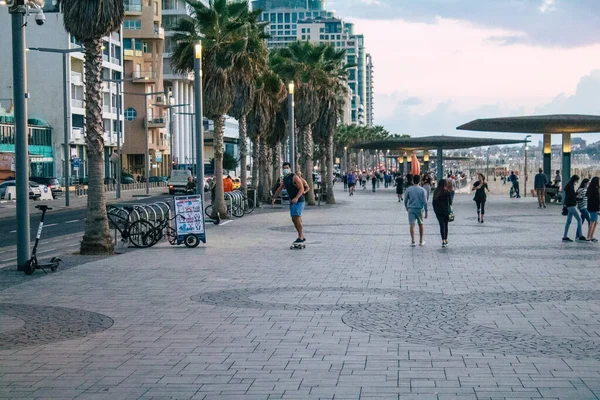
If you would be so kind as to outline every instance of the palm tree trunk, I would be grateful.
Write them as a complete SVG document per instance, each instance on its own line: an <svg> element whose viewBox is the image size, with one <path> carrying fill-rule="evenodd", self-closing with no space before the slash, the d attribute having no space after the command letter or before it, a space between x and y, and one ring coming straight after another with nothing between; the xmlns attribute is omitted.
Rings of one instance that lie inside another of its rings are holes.
<svg viewBox="0 0 600 400"><path fill-rule="evenodd" d="M327 175L326 166L326 160L325 147L320 150L321 155L320 156L320 161L319 166L320 171L319 172L321 176L321 181L320 194L327 193L327 190L329 185L326 179L326 173Z"/></svg>
<svg viewBox="0 0 600 400"><path fill-rule="evenodd" d="M272 183L276 183L279 178L282 176L281 169L282 160L281 162L282 154L282 143L278 142L274 148L274 153L272 165Z"/></svg>
<svg viewBox="0 0 600 400"><path fill-rule="evenodd" d="M252 186L254 190L257 195L257 203L259 203L260 199L258 188L260 184L260 179L259 172L260 168L259 161L260 137L255 139L257 140L253 140L252 147L252 172L251 170L252 178ZM259 207L259 204L255 204L255 206Z"/></svg>
<svg viewBox="0 0 600 400"><path fill-rule="evenodd" d="M248 151L247 140L247 132L246 115L242 115L238 121L239 127L239 143L240 165L240 171L241 189L245 196L247 196L247 156Z"/></svg>
<svg viewBox="0 0 600 400"><path fill-rule="evenodd" d="M313 176L312 176L314 164L313 157L313 141L311 127L309 126L300 128L300 136L302 140L300 163L302 173L310 188L305 197L308 205L316 205L315 200Z"/></svg>
<svg viewBox="0 0 600 400"><path fill-rule="evenodd" d="M267 147L266 140L261 140L259 148L259 197L262 202L268 203L270 198L270 189L268 175L269 177L270 164L268 161Z"/></svg>
<svg viewBox="0 0 600 400"><path fill-rule="evenodd" d="M336 204L334 196L333 184L334 176L334 146L333 142L334 140L334 136L332 133L328 138L326 144L326 164L327 170L326 174L327 188L327 204Z"/></svg>
<svg viewBox="0 0 600 400"><path fill-rule="evenodd" d="M80 254L85 255L103 255L114 254L114 245L109 231L106 207L106 200L104 188L104 164L103 160L104 146L103 138L102 89L102 39L84 40L85 68L85 82L86 136L88 171L88 193L85 228L85 232L80 247Z"/></svg>
<svg viewBox="0 0 600 400"><path fill-rule="evenodd" d="M294 133L295 137L295 160L296 171L293 172L296 172L301 171L301 164L302 150L303 136L301 131L297 128L296 128Z"/></svg>
<svg viewBox="0 0 600 400"><path fill-rule="evenodd" d="M213 206L213 213L212 217L216 218L216 213L218 212L222 218L228 218L226 206L224 198L223 175L224 137L224 116L220 116L214 119L214 132L213 136L214 154L214 164L215 186L215 203Z"/></svg>

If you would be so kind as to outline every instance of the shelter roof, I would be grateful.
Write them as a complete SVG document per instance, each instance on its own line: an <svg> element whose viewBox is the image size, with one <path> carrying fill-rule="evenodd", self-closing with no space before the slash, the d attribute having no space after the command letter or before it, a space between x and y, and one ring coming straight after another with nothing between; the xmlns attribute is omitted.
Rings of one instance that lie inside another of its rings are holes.
<svg viewBox="0 0 600 400"><path fill-rule="evenodd" d="M600 132L600 116L590 115L564 114L559 114L555 115L528 116L484 119L478 119L457 127L458 130L480 131L495 132L554 134L573 133L593 133Z"/></svg>
<svg viewBox="0 0 600 400"><path fill-rule="evenodd" d="M358 149L387 150L396 150L411 151L437 149L439 146L446 150L451 149L461 149L486 146L526 143L524 140L498 139L478 138L446 136L436 136L408 138L396 138L365 143L357 144L351 147Z"/></svg>

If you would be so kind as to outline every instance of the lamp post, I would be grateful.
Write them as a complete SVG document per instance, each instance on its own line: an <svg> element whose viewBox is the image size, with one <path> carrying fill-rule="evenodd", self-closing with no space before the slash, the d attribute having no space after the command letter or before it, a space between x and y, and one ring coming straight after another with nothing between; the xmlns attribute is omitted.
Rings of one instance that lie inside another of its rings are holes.
<svg viewBox="0 0 600 400"><path fill-rule="evenodd" d="M524 146L525 152L525 160L524 181L524 197L527 197L527 191L528 171L528 153L527 155L528 149L528 139L532 136L528 134L525 138L525 142Z"/></svg>
<svg viewBox="0 0 600 400"><path fill-rule="evenodd" d="M490 149L489 145L487 149L486 162L486 181L488 181L489 171L489 157Z"/></svg>
<svg viewBox="0 0 600 400"><path fill-rule="evenodd" d="M202 196L204 187L204 162L203 158L204 142L203 117L202 90L203 90L202 79L202 43L198 42L195 46L194 50L194 69L195 103L196 139L196 164L197 172L196 193Z"/></svg>
<svg viewBox="0 0 600 400"><path fill-rule="evenodd" d="M64 133L63 137L64 143L64 168L63 173L65 181L65 186L66 190L65 195L65 206L70 207L70 164L69 139L71 128L71 122L70 113L71 115L70 98L69 53L80 52L84 49L80 48L68 49L40 48L28 48L29 51L33 51L62 54L63 70L63 103Z"/></svg>
<svg viewBox="0 0 600 400"><path fill-rule="evenodd" d="M125 94L135 96L144 96L145 109L146 119L144 126L145 126L145 163L144 161L145 169L146 191L146 195L149 195L149 176L150 174L149 157L148 128L149 123L148 114L148 97L152 96L161 95L165 95L165 92L138 93L134 93L122 92Z"/></svg>
<svg viewBox="0 0 600 400"><path fill-rule="evenodd" d="M347 174L348 170L348 166L347 151L347 146L345 146L344 149L344 170Z"/></svg>
<svg viewBox="0 0 600 400"><path fill-rule="evenodd" d="M171 163L169 171L169 175L172 175L174 154L173 149L173 139L174 135L173 120L173 109L177 107L182 107L189 106L189 104L171 104L175 102L173 98L169 93L169 105L162 107L169 110L169 132L170 138L169 136L170 143L169 143L171 159Z"/></svg>
<svg viewBox="0 0 600 400"><path fill-rule="evenodd" d="M295 153L295 140L294 136L295 126L295 112L294 104L295 84L293 81L288 84L288 148L288 161L291 165L292 171L296 172Z"/></svg>
<svg viewBox="0 0 600 400"><path fill-rule="evenodd" d="M192 133L190 140L191 140L191 148L195 150L194 145L195 139L194 141L195 131L195 121L194 121L196 113L192 112L177 112L174 114L180 115L184 115L192 117L191 119ZM193 165L195 161L194 153L192 151L192 157L188 158L186 156L186 159L190 161L186 164L188 164L188 168L189 168L191 172L194 169L190 166ZM198 179L198 171L196 171L196 179Z"/></svg>

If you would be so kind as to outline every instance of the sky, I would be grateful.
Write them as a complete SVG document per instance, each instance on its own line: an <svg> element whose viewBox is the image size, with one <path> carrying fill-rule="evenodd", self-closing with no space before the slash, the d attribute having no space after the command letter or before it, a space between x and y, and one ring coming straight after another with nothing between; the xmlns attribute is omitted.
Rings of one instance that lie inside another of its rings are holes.
<svg viewBox="0 0 600 400"><path fill-rule="evenodd" d="M525 135L471 133L454 130L457 126L477 118L568 113L600 115L600 0L329 0L327 8L335 10L340 17L355 23L355 32L364 34L367 50L373 57L375 76L375 123L386 127L390 132L417 136L436 135L479 136L521 138ZM599 135L584 135L589 142L600 140ZM557 144L561 137L554 137ZM533 141L542 139L534 136Z"/></svg>

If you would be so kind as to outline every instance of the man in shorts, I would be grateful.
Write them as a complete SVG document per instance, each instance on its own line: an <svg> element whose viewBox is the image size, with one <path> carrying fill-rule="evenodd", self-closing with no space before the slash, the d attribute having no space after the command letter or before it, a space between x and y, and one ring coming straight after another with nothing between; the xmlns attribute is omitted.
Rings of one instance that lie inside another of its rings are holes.
<svg viewBox="0 0 600 400"><path fill-rule="evenodd" d="M543 169L539 167L539 172L535 175L534 182L534 188L536 192L538 200L538 209L546 208L545 195L546 190L546 186L549 182L548 181L548 177L543 173Z"/></svg>
<svg viewBox="0 0 600 400"><path fill-rule="evenodd" d="M304 243L306 240L303 234L302 215L305 205L305 197L304 199L305 189L302 179L297 175L292 172L290 162L286 162L282 164L284 178L272 199L272 204L276 204L274 203L284 188L286 189L290 199L290 213L292 221L298 234L298 237L294 243Z"/></svg>
<svg viewBox="0 0 600 400"><path fill-rule="evenodd" d="M408 214L410 227L411 247L415 247L415 224L419 224L420 246L425 246L424 237L424 230L423 219L427 217L427 206L426 191L420 185L420 175L414 175L412 182L414 184L407 189L404 198L404 204Z"/></svg>
<svg viewBox="0 0 600 400"><path fill-rule="evenodd" d="M350 171L347 176L347 183L349 192L349 196L353 196L354 194L356 184L356 180L357 178L355 174L351 171Z"/></svg>

